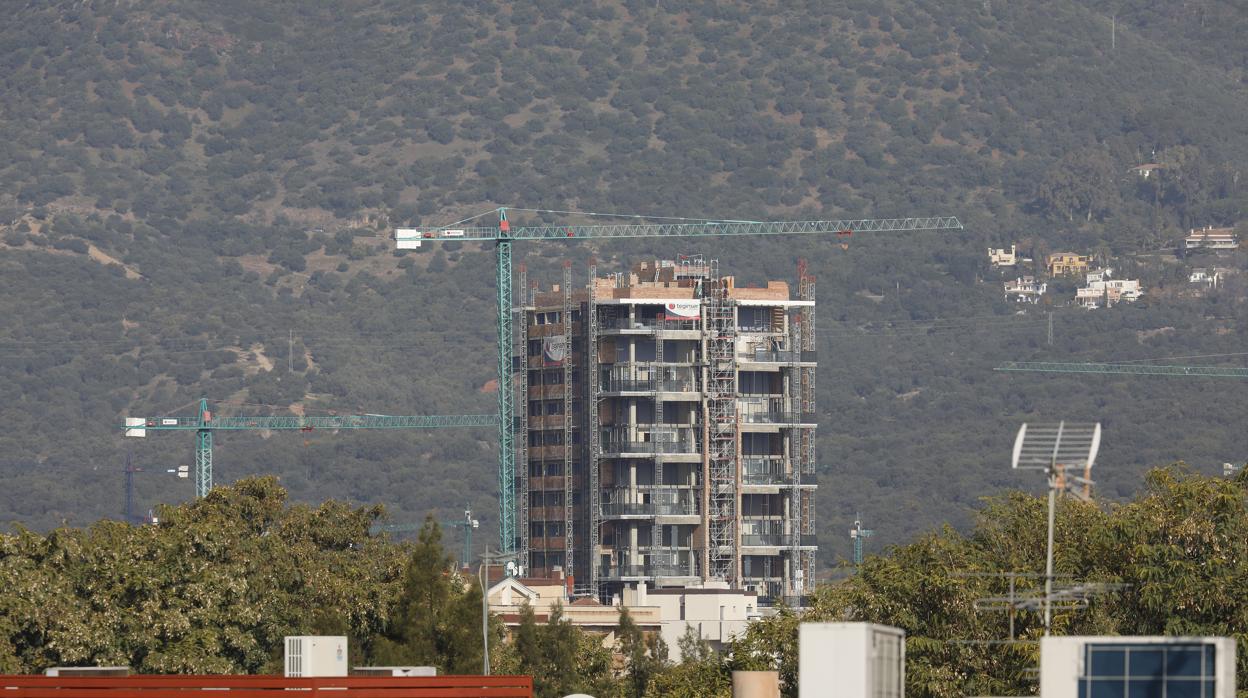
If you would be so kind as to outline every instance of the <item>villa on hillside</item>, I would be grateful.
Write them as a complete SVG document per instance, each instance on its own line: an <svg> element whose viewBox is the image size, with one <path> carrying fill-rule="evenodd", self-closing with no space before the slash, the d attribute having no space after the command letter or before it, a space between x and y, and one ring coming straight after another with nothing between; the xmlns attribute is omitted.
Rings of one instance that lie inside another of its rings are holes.
<svg viewBox="0 0 1248 698"><path fill-rule="evenodd" d="M994 268L1009 267L1014 267L1017 263L1016 246L1012 243L1008 250L1004 248L997 249L991 248L987 249L990 262Z"/></svg>
<svg viewBox="0 0 1248 698"><path fill-rule="evenodd" d="M1192 229L1185 238L1183 244L1183 251L1199 249L1218 251L1231 250L1237 249L1239 243L1231 227L1217 228L1208 226L1201 229Z"/></svg>
<svg viewBox="0 0 1248 698"><path fill-rule="evenodd" d="M1222 273L1219 269L1215 269L1197 268L1192 270L1189 276L1189 283L1209 287L1216 288L1221 279Z"/></svg>
<svg viewBox="0 0 1248 698"><path fill-rule="evenodd" d="M1112 280L1090 281L1087 286L1080 288L1076 290L1076 302L1085 308L1092 309L1103 307L1111 307L1119 302L1133 302L1143 295L1138 279L1124 279L1122 280Z"/></svg>
<svg viewBox="0 0 1248 698"><path fill-rule="evenodd" d="M1086 272L1092 262L1092 257L1069 252L1058 252L1048 255L1046 262L1046 267L1050 276L1056 277L1071 274L1080 274Z"/></svg>
<svg viewBox="0 0 1248 698"><path fill-rule="evenodd" d="M1004 294L1006 299L1018 302L1035 303L1047 292L1047 283L1037 280L1032 276L1024 276L1013 280L1004 282Z"/></svg>

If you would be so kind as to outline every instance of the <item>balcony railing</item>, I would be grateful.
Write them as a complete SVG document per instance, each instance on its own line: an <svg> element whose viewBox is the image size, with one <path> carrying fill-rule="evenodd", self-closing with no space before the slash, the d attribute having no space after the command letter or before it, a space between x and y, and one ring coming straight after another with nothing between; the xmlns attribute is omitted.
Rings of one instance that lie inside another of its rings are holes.
<svg viewBox="0 0 1248 698"><path fill-rule="evenodd" d="M741 535L741 545L759 547L790 547L796 545L803 547L812 547L818 545L814 534L801 534L763 532L761 533L746 533Z"/></svg>
<svg viewBox="0 0 1248 698"><path fill-rule="evenodd" d="M637 578L666 576L693 577L699 576L698 566L692 563L687 564L658 564L636 565L611 565L599 567L599 577L605 579Z"/></svg>
<svg viewBox="0 0 1248 698"><path fill-rule="evenodd" d="M786 472L783 460L779 457L773 457L743 456L741 460L742 474L742 483L748 485L778 485L790 483L793 476Z"/></svg>
<svg viewBox="0 0 1248 698"><path fill-rule="evenodd" d="M606 492L608 500L600 504L602 515L607 518L626 516L690 516L699 514L699 500L694 490L671 487L667 488L647 487L649 488L614 488ZM648 497L648 502L628 501Z"/></svg>
<svg viewBox="0 0 1248 698"><path fill-rule="evenodd" d="M605 320L599 325L602 330L699 330L700 320L694 319L648 318L616 318L611 320Z"/></svg>
<svg viewBox="0 0 1248 698"><path fill-rule="evenodd" d="M793 535L789 534L755 533L756 534L742 534L741 539L741 546L785 547L793 545Z"/></svg>
<svg viewBox="0 0 1248 698"><path fill-rule="evenodd" d="M699 374L691 367L663 367L652 364L630 364L623 366L617 364L603 382L601 390L615 392L625 392L629 391L648 392L658 391L669 392L698 392L700 388Z"/></svg>
<svg viewBox="0 0 1248 698"><path fill-rule="evenodd" d="M677 427L659 428L644 424L638 426L637 430L631 433L624 429L615 430L611 429L604 430L602 437L602 452L607 453L674 454L701 453L700 429L690 427Z"/></svg>
<svg viewBox="0 0 1248 698"><path fill-rule="evenodd" d="M800 360L802 353L796 351L782 350L778 351L760 350L748 350L738 353L738 359L742 361L761 363L792 363Z"/></svg>
<svg viewBox="0 0 1248 698"><path fill-rule="evenodd" d="M780 424L803 423L803 415L799 412L763 409L764 410L755 410L743 411L741 415L741 419L743 423L759 424Z"/></svg>

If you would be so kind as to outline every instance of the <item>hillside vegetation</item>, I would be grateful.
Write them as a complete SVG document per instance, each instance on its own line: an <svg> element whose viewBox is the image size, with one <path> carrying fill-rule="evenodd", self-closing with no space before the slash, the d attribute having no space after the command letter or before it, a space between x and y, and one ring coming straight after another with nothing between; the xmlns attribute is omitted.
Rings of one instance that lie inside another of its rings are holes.
<svg viewBox="0 0 1248 698"><path fill-rule="evenodd" d="M490 411L494 406L492 250L464 244L397 255L387 237L393 225L443 224L497 206L722 218L959 215L965 232L855 238L848 251L816 239L544 244L519 247L533 278L552 283L565 254L583 277L591 253L605 272L648 256L704 252L748 282L793 277L797 258L808 258L819 280L820 526L826 563L849 553L845 531L859 509L879 544L902 541L944 520L966 527L978 498L1006 487L1039 485L1007 472L1008 444L1021 420L1101 418L1106 427L1101 496L1120 499L1139 489L1144 468L1182 458L1208 472L1245 457L1243 387L1220 380L1052 378L993 374L1000 361L1031 358L1126 359L1238 353L1246 338L1242 280L1195 299L1183 289L1192 263L1245 268L1243 252L1213 260L1178 260L1165 250L1190 226L1235 226L1248 217L1248 135L1244 12L1216 0L1167 5L1138 1L700 3L432 2L136 2L34 3L12 10L0 30L0 433L0 519L42 527L120 515L125 451L150 470L190 462L192 438L165 434L126 444L117 429L124 415L167 415L203 396L238 403L217 408L428 414ZM465 503L496 527L495 439L490 429L418 433L219 436L217 479L274 472L296 499L387 503L395 520L416 520L430 509L449 519ZM1000 275L986 267L985 248L1014 242L1033 255L1063 248L1102 255L1150 289L1143 302L1095 313L1055 306L1055 342L1047 344L1044 312L1021 313L1000 298ZM189 497L189 486L154 473L136 476L142 506ZM1146 180L1127 170L1150 161L1164 166Z"/></svg>

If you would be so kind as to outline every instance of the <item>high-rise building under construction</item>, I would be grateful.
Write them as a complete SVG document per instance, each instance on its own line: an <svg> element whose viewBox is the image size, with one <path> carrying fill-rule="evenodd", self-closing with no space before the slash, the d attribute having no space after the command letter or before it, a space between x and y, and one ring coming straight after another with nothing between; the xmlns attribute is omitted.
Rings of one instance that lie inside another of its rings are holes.
<svg viewBox="0 0 1248 698"><path fill-rule="evenodd" d="M761 600L797 600L812 586L817 548L814 540L815 448L814 280L800 268L796 294L785 281L768 281L765 287L742 287L701 257L640 263L628 273L600 277L591 267L589 285L573 288L571 270L566 265L562 283L545 290L523 288L515 365L518 412L517 466L521 560L530 576L568 575L576 592L607 598L626 586L643 581L653 586L695 586L715 579L759 594Z"/></svg>

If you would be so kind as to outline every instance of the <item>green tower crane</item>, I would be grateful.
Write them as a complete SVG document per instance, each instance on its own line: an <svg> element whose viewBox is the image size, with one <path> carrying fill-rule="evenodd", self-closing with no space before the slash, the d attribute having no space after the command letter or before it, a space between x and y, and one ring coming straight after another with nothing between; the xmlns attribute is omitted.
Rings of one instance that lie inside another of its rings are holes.
<svg viewBox="0 0 1248 698"><path fill-rule="evenodd" d="M463 512L463 518L459 519L438 522L439 525L445 528L462 528L464 532L463 549L459 564L461 568L469 565L472 558L472 545L473 529L479 528L479 521L473 518L471 510L466 507ZM372 536L382 532L405 532L418 531L424 526L424 522L416 523L381 524L374 524L369 531Z"/></svg>
<svg viewBox="0 0 1248 698"><path fill-rule="evenodd" d="M462 223L496 213L498 218L497 226L459 227L460 223L434 228L400 228L395 231L396 248L413 250L424 242L469 241L496 243L496 287L498 343L497 369L499 381L498 399L500 520L500 547L503 554L515 552L517 546L514 449L515 429L514 397L510 388L512 352L512 243L519 241L652 238L661 237L744 236L794 234L834 234L843 238L855 232L904 232L934 230L961 229L962 225L956 217L918 217L914 218L771 222L652 217L638 215L618 216L636 220L665 220L673 222L581 225L511 226L506 211L597 216L613 215L501 207L466 219Z"/></svg>
<svg viewBox="0 0 1248 698"><path fill-rule="evenodd" d="M864 556L864 540L874 534L873 530L863 528L860 514L857 514L852 528L850 529L849 534L853 542L853 557L855 568L861 566Z"/></svg>
<svg viewBox="0 0 1248 698"><path fill-rule="evenodd" d="M127 437L145 437L148 431L196 431L195 468L196 497L204 497L213 487L213 433L217 431L302 431L350 429L416 429L493 426L498 418L493 415L442 415L394 416L373 414L355 415L300 416L296 415L246 416L217 416L208 409L208 399L200 399L197 416L191 417L126 418L123 428Z"/></svg>

